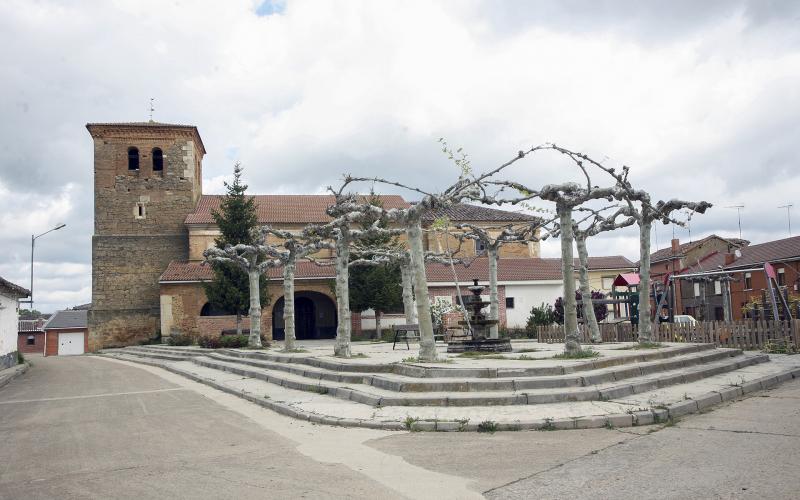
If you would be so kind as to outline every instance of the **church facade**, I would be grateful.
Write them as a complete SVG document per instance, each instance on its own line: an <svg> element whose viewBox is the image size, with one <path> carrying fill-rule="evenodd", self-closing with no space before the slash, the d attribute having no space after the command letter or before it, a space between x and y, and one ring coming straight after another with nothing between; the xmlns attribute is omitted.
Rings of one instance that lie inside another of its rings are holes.
<svg viewBox="0 0 800 500"><path fill-rule="evenodd" d="M218 314L206 298L201 284L212 277L210 267L203 264L203 252L219 234L210 212L219 206L221 195L202 195L202 159L206 152L196 126L146 122L141 123L94 123L86 126L94 142L94 234L92 240L92 305L89 314L89 350L136 344L160 334L219 335L222 329L234 327L235 317ZM337 317L333 287L334 269L300 261L297 267L295 290L298 339L332 338L335 334ZM324 210L334 202L331 195L255 195L259 223L287 230L298 230L308 223L323 223L329 220ZM428 223L444 215L455 224L468 222L488 227L533 221L533 216L472 205L457 205L444 213L428 214ZM262 330L268 338L281 338L283 293L280 270L271 270L269 288L271 300L262 313ZM540 260L538 242L501 246L500 259L528 259L532 262ZM382 197L385 208L405 208L410 203L398 195L387 195ZM448 245L441 238L428 232L425 242L426 248L439 250ZM470 241L461 251L463 255L481 254L481 247Z"/></svg>

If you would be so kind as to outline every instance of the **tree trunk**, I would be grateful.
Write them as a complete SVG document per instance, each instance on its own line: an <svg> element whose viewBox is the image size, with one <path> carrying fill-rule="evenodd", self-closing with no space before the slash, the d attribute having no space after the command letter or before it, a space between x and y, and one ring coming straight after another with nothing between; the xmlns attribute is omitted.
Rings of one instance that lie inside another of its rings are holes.
<svg viewBox="0 0 800 500"><path fill-rule="evenodd" d="M284 351L293 351L296 349L295 340L295 318L294 295L294 287L295 263L286 263L283 269L284 291L284 311L283 313L285 338L284 347Z"/></svg>
<svg viewBox="0 0 800 500"><path fill-rule="evenodd" d="M565 352L569 354L575 353L581 350L577 319L577 312L575 294L574 260L573 253L573 231L572 208L558 203L557 209L560 220L563 288L565 344Z"/></svg>
<svg viewBox="0 0 800 500"><path fill-rule="evenodd" d="M412 264L410 263L401 265L402 289L402 296L406 324L416 324L416 313L414 303L412 281Z"/></svg>
<svg viewBox="0 0 800 500"><path fill-rule="evenodd" d="M585 237L576 235L575 239L580 262L579 274L581 286L582 303L582 307L585 323L589 328L591 335L591 339L593 343L598 343L602 342L602 338L597 320L595 315L593 301L592 301L588 270L588 254Z"/></svg>
<svg viewBox="0 0 800 500"><path fill-rule="evenodd" d="M730 288L730 282L726 279L722 279L721 282L722 293L723 303L723 314L725 322L732 322L732 314Z"/></svg>
<svg viewBox="0 0 800 500"><path fill-rule="evenodd" d="M489 267L490 291L490 306L489 319L492 320L499 321L499 306L497 278L497 267L498 251L496 247L492 246L487 246L487 251ZM495 339L499 338L499 323L496 323L489 328L489 337Z"/></svg>
<svg viewBox="0 0 800 500"><path fill-rule="evenodd" d="M375 316L376 328L374 336L375 341L376 340L380 340L382 338L381 329L382 331L381 324L381 315L382 315L381 311L377 310L375 310Z"/></svg>
<svg viewBox="0 0 800 500"><path fill-rule="evenodd" d="M639 274L640 278L639 289L639 324L638 326L640 343L652 342L652 327L650 315L650 237L652 222L643 217L643 220L639 222L640 230L640 267Z"/></svg>
<svg viewBox="0 0 800 500"><path fill-rule="evenodd" d="M337 239L336 244L336 287L338 320L337 329L337 336L334 351L335 356L347 358L351 357L351 321L349 305L349 236L347 228L343 228Z"/></svg>
<svg viewBox="0 0 800 500"><path fill-rule="evenodd" d="M250 307L249 311L250 321L250 332L248 346L252 348L262 348L261 337L261 317L260 294L259 283L260 273L256 268L255 256L251 264L251 270L248 271L250 299Z"/></svg>
<svg viewBox="0 0 800 500"><path fill-rule="evenodd" d="M417 313L420 331L420 342L419 361L436 361L436 351L433 326L432 322L425 269L421 225L419 219L411 222L407 228L407 235L412 257L413 282Z"/></svg>
<svg viewBox="0 0 800 500"><path fill-rule="evenodd" d="M242 316L241 312L237 311L236 316L236 332L237 336L241 336L242 334L242 329L241 325L242 321Z"/></svg>

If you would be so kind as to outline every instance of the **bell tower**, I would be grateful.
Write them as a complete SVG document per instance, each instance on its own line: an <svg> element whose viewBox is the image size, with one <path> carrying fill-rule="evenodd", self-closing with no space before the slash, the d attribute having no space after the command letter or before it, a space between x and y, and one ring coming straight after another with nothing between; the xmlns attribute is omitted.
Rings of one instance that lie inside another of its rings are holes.
<svg viewBox="0 0 800 500"><path fill-rule="evenodd" d="M92 304L89 316L89 348L94 351L101 348L135 344L154 336L159 328L159 277L171 260L186 260L188 256L188 233L184 223L186 216L193 211L202 193L202 160L205 150L196 126L158 123L152 121L140 123L102 123L86 124L94 143L94 234L92 240Z"/></svg>

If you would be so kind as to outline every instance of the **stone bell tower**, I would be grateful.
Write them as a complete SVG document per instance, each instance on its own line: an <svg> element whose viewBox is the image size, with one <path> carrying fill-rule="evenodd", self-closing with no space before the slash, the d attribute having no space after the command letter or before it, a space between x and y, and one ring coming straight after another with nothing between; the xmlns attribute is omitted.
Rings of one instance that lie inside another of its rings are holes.
<svg viewBox="0 0 800 500"><path fill-rule="evenodd" d="M193 211L202 193L202 178L201 163L205 150L196 126L150 123L102 123L86 124L94 142L94 234L92 240L92 304L89 316L89 349L93 351L101 348L134 344L154 336L159 328L159 277L171 260L186 260L188 256L188 233L184 223L187 214Z"/></svg>

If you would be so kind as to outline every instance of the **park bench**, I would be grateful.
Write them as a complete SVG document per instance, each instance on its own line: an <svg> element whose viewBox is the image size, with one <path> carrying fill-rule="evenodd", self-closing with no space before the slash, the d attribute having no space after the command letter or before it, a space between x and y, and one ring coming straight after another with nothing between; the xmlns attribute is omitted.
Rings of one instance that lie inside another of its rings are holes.
<svg viewBox="0 0 800 500"><path fill-rule="evenodd" d="M393 325L392 329L394 332L393 351L394 350L398 341L405 341L408 350L410 350L409 340L415 340L419 341L420 339L419 324L404 324L402 325ZM444 334L438 333L434 333L434 340L440 340L445 341L445 337Z"/></svg>

